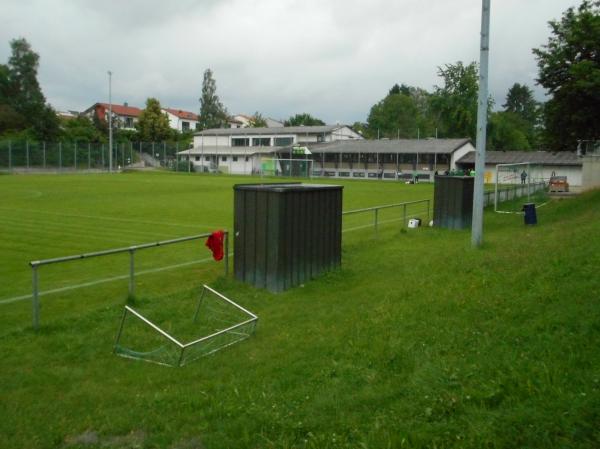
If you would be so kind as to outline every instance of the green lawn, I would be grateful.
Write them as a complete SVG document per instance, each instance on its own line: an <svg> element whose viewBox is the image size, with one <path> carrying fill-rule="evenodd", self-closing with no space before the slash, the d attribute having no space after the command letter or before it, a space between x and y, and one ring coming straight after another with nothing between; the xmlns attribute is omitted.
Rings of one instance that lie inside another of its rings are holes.
<svg viewBox="0 0 600 449"><path fill-rule="evenodd" d="M0 447L297 448L484 448L592 448L600 446L600 191L574 199L555 201L538 210L539 225L525 228L522 216L486 213L483 249L470 249L470 232L423 228L401 232L397 216L387 216L377 236L369 227L343 233L343 268L277 296L222 277L222 266L208 262L137 278L136 307L165 321L168 309L195 302L201 282L215 287L261 317L256 334L248 340L181 368L170 368L114 357L112 347L127 294L126 279L42 297L42 329L36 334L31 330L29 300L0 305L0 417ZM0 176L0 228L4 237L0 243L0 300L30 293L28 261L210 231L220 227L232 228L232 185L249 178L134 173L117 175L57 176ZM344 210L432 197L432 186L366 181L345 181ZM42 267L39 278L46 289L127 272L127 257L101 262L97 258L71 267ZM161 250L140 260L141 269L208 257L201 241L173 250ZM343 224L346 230L368 225L366 221Z"/></svg>

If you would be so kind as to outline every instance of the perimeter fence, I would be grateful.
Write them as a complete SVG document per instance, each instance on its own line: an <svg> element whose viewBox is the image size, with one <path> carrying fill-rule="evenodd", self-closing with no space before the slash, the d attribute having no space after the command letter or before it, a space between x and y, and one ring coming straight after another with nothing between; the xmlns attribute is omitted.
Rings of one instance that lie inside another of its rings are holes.
<svg viewBox="0 0 600 449"><path fill-rule="evenodd" d="M97 142L43 142L24 140L6 140L0 140L0 170L17 171L104 171L109 170L112 156L112 166L113 170L137 166L149 166L170 168L176 171L192 171L193 167L187 160L182 164L185 158L179 157L178 152L189 148L186 144L179 142L114 142L111 153L109 144Z"/></svg>

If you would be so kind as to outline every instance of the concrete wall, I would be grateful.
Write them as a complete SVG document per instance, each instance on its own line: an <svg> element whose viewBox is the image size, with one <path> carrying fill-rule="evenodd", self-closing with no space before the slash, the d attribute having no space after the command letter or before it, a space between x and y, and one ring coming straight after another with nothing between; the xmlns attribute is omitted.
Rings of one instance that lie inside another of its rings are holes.
<svg viewBox="0 0 600 449"><path fill-rule="evenodd" d="M587 190L596 188L600 188L600 157L596 156L587 156L583 158L582 175L582 181L581 185L583 190Z"/></svg>

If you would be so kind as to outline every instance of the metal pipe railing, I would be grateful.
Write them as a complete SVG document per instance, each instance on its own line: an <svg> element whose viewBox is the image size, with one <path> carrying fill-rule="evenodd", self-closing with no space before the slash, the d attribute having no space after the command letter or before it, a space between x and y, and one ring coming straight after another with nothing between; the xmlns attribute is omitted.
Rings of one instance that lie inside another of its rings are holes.
<svg viewBox="0 0 600 449"><path fill-rule="evenodd" d="M379 211L383 209L396 208L402 207L403 211L402 228L405 228L407 221L407 207L413 205L426 203L427 222L429 222L430 216L430 209L431 199L425 199L423 200L418 200L400 203L391 204L347 211L342 212L342 215L349 215L356 214L373 212L373 226L376 235L379 227Z"/></svg>
<svg viewBox="0 0 600 449"><path fill-rule="evenodd" d="M34 330L39 328L40 314L39 289L39 274L38 270L41 266L110 255L118 254L128 252L130 256L129 267L129 283L128 292L132 298L135 294L135 251L200 239L209 237L212 233L204 233L202 234L155 242L148 243L126 247L112 249L69 256L33 261L29 263L32 269L32 318ZM224 230L224 274L227 278L229 271L229 232Z"/></svg>

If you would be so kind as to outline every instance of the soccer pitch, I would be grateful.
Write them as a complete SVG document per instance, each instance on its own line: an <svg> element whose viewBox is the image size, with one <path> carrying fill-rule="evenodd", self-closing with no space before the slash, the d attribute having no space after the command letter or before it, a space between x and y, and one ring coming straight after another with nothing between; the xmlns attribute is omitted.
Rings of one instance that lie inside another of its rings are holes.
<svg viewBox="0 0 600 449"><path fill-rule="evenodd" d="M127 278L42 296L41 329L31 330L31 301L23 300L0 304L0 448L275 448L515 448L591 448L599 446L600 362L600 278L600 191L565 201L555 201L538 211L539 225L525 228L522 216L485 212L484 247L471 249L469 232L427 228L401 230L397 216L381 217L381 230L374 234L370 217L343 226L357 230L343 233L342 267L278 295L224 278L222 265L212 262L202 240L141 253L135 269L149 272L136 278L136 298L128 303L155 319L169 332L176 331L195 305L204 282L259 316L257 332L243 342L177 369L117 357L112 351L127 295ZM233 183L260 182L257 178L159 173L130 173L110 175L1 176L0 300L31 293L29 261L192 235L232 226ZM344 211L432 197L432 186L366 181L344 181ZM40 268L41 291L128 273L127 255ZM195 263L159 271L154 270L188 261Z"/></svg>
<svg viewBox="0 0 600 449"><path fill-rule="evenodd" d="M0 182L4 193L0 211L0 230L4 237L0 244L3 261L0 271L0 305L15 302L10 306L6 306L3 314L7 327L16 322L25 323L20 316L30 313L29 298L32 287L32 276L28 265L30 261L73 255L170 239L209 232L219 229L231 229L233 221L233 185L237 183L262 182L282 182L276 179L162 173L158 172L90 175L41 176L2 176ZM68 308L76 312L80 304L94 302L98 304L122 299L127 281L128 254L40 267L39 274L42 302L53 301L51 307L45 307L45 314L69 315ZM136 269L140 291L147 295L165 294L178 291L183 281L221 274L223 269L210 262L210 253L203 247L203 241L193 241L185 244L143 251L136 254ZM361 181L345 181L344 209L351 209L430 198L433 186ZM346 228L370 233L372 215L347 218ZM390 216L396 213L391 223L398 220L397 211L384 211ZM383 225L387 221L384 214L379 220Z"/></svg>

